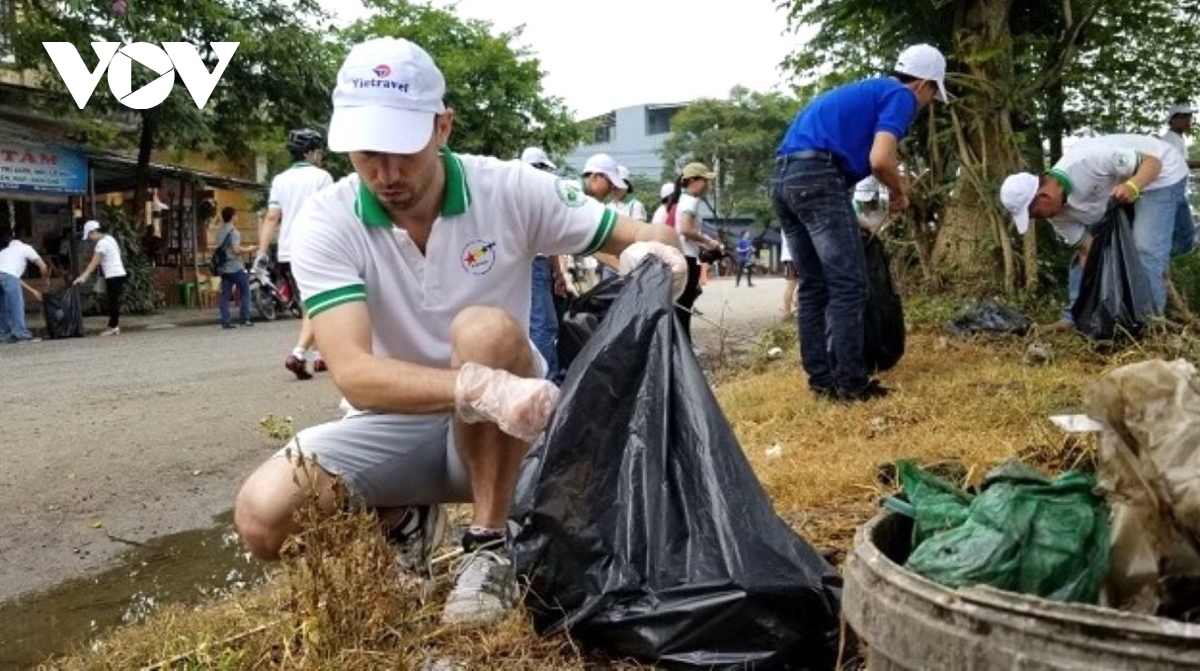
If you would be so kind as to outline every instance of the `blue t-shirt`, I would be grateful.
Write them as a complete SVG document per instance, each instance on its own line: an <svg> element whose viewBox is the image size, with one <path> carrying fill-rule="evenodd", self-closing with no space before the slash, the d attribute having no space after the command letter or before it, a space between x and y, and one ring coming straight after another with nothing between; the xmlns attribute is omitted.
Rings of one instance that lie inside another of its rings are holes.
<svg viewBox="0 0 1200 671"><path fill-rule="evenodd" d="M741 263L746 263L751 259L754 249L753 243L749 240L743 238L738 241L736 246L737 260Z"/></svg>
<svg viewBox="0 0 1200 671"><path fill-rule="evenodd" d="M896 80L889 78L875 78L861 81L836 88L816 98L799 113L789 129L778 151L778 156L806 150L823 150L835 155L847 176L856 182L871 175L869 156L876 132L890 132L899 140L903 138L918 109L917 99L914 93Z"/></svg>

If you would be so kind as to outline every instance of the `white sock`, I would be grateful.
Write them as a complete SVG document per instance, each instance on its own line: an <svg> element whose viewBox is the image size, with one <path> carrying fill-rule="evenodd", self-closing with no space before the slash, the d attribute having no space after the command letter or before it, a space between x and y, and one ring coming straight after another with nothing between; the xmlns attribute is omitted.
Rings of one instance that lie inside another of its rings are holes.
<svg viewBox="0 0 1200 671"><path fill-rule="evenodd" d="M323 358L318 350L313 350L315 360L323 360Z"/></svg>
<svg viewBox="0 0 1200 671"><path fill-rule="evenodd" d="M300 347L295 347L292 353L295 357L303 361L307 358L305 349Z"/></svg>

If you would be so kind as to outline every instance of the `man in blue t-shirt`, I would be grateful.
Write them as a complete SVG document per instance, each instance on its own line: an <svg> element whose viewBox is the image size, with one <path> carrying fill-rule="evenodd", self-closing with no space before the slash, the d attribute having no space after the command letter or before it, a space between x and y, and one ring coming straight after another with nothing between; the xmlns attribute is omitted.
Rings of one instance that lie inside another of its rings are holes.
<svg viewBox="0 0 1200 671"><path fill-rule="evenodd" d="M902 52L890 77L868 79L836 88L816 98L798 114L779 148L772 183L772 196L800 280L799 321L802 361L811 389L819 396L849 401L865 400L886 395L887 390L869 377L864 357L864 315L867 298L866 264L850 193L856 183L873 174L890 191L890 210L902 211L909 203L900 177L897 148L918 111L934 99L945 101L945 57L931 45L916 45Z"/></svg>

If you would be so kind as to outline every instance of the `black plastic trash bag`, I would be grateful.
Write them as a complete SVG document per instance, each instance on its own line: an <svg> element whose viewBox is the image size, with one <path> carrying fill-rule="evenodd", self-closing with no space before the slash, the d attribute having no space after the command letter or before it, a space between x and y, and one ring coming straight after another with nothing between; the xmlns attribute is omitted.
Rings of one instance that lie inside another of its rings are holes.
<svg viewBox="0 0 1200 671"><path fill-rule="evenodd" d="M517 488L511 521L515 567L531 589L525 601L540 634L567 630L576 641L614 656L627 656L678 668L828 669L835 664L838 640L841 580L835 569L776 515L723 414L676 319L670 296L671 277L665 265L653 260L636 269L566 376L559 406L546 433L527 458Z"/></svg>
<svg viewBox="0 0 1200 671"><path fill-rule="evenodd" d="M567 370L599 325L607 311L623 288L625 280L620 275L603 280L587 292L570 302L559 323L557 351L560 369Z"/></svg>
<svg viewBox="0 0 1200 671"><path fill-rule="evenodd" d="M906 342L905 318L901 298L894 285L891 274L889 260L881 240L875 234L864 239L864 247L869 285L869 296L865 317L864 355L869 373L883 372L892 369L904 355Z"/></svg>
<svg viewBox="0 0 1200 671"><path fill-rule="evenodd" d="M1077 330L1095 340L1110 340L1123 335L1139 337L1152 311L1152 299L1147 278L1136 249L1128 216L1123 208L1111 205L1103 220L1092 229L1093 240L1084 269L1080 293L1071 310Z"/></svg>
<svg viewBox="0 0 1200 671"><path fill-rule="evenodd" d="M991 300L985 300L964 315L945 325L948 331L958 336L964 337L982 334L1011 334L1021 336L1026 335L1031 327L1031 321L1020 312Z"/></svg>
<svg viewBox="0 0 1200 671"><path fill-rule="evenodd" d="M47 330L48 338L55 339L73 337L80 337L84 336L81 291L79 285L71 284L57 294L43 293L42 306Z"/></svg>
<svg viewBox="0 0 1200 671"><path fill-rule="evenodd" d="M890 370L903 358L906 342L906 333L902 300L893 283L889 261L882 241L876 236L864 232L862 236L868 281L868 298L864 314L864 330L863 355L868 373L873 374ZM826 344L832 367L836 367L836 352L833 341L831 321L827 319Z"/></svg>

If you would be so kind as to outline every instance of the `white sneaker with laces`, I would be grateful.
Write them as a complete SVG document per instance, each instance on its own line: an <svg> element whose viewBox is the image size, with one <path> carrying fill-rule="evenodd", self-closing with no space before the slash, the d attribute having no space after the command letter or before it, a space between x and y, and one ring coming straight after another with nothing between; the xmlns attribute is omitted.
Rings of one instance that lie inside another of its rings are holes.
<svg viewBox="0 0 1200 671"><path fill-rule="evenodd" d="M464 559L458 570L455 586L447 598L442 617L442 623L446 625L469 626L483 626L499 621L512 609L516 583L514 568L508 552L502 542L480 548Z"/></svg>

